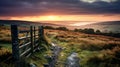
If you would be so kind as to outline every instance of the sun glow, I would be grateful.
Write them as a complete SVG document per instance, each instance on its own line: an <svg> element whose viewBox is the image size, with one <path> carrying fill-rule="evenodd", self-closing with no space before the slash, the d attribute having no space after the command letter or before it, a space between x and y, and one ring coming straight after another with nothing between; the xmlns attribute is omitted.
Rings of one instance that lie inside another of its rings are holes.
<svg viewBox="0 0 120 67"><path fill-rule="evenodd" d="M54 20L58 17L55 16L47 16L47 19Z"/></svg>
<svg viewBox="0 0 120 67"><path fill-rule="evenodd" d="M58 17L60 16L49 15L51 16L41 16L40 19L44 21L55 21L56 19L56 21L61 19Z"/></svg>

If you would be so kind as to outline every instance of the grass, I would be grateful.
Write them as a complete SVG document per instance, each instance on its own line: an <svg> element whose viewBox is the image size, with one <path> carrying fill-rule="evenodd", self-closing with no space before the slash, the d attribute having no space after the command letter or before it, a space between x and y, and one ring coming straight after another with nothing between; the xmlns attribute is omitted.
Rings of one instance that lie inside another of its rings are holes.
<svg viewBox="0 0 120 67"><path fill-rule="evenodd" d="M14 66L13 63L12 64L10 60L9 62L7 61L11 58L12 54L11 51L12 53L12 48L11 50L12 46L10 43L11 43L11 39L10 35L11 37L10 31L10 27L8 26L0 26L0 67L9 67L7 66L13 67Z"/></svg>
<svg viewBox="0 0 120 67"><path fill-rule="evenodd" d="M58 66L61 67L65 66L64 65L64 61L65 62L68 56L71 52L77 52L80 59L80 63L81 67L120 67L119 61L120 63L120 56L119 58L120 54L119 50L120 48L120 38L117 38L105 36L99 35L87 34L75 32L69 31L52 30L47 30L46 28L45 32L49 39L50 39L54 42L58 43L59 45L60 46L64 48L60 55L59 60L60 62Z"/></svg>
<svg viewBox="0 0 120 67"><path fill-rule="evenodd" d="M64 67L64 64L67 58L71 53L72 52L77 52L80 59L80 66L83 67L120 67L120 63L119 65L120 59L120 38L108 37L109 36L96 35L80 33L76 32L69 31L51 30L47 30L46 28L45 33L45 38L46 42L41 42L43 43L39 46L43 47L41 51L34 53L33 56L30 57L25 59L23 58L21 58L21 65L26 64L33 63L39 67L43 67L43 64L47 63L47 58L46 60L45 55L50 55L52 54L50 48L48 47L52 46L49 44L52 42L54 42L60 45L63 49L59 57L59 59L57 67ZM11 47L10 28L8 27L0 26L0 60L3 61L11 55ZM14 65L11 60L11 62L0 62L0 67L14 67ZM23 65L22 67L24 67ZM6 33L7 32L9 33Z"/></svg>
<svg viewBox="0 0 120 67"><path fill-rule="evenodd" d="M13 65L10 60L10 59L12 55L11 50L7 49L8 48L1 47L0 50L0 66L3 67L11 66L12 67Z"/></svg>
<svg viewBox="0 0 120 67"><path fill-rule="evenodd" d="M15 63L14 65L13 61L11 57L12 55L12 51L11 38L10 27L8 26L0 26L0 67L15 67ZM43 64L47 63L47 58L46 60L45 55L50 55L51 53L50 48L49 50L50 45L51 41L50 43L49 37L48 39L45 35L45 39L46 41L43 40L41 45L40 43L40 48L43 47L40 51L36 52L31 56L28 58L23 58L25 57L20 58L19 65L21 67L29 67L29 64L32 63L36 65L38 67L43 67ZM25 36L23 35L18 35L21 36Z"/></svg>
<svg viewBox="0 0 120 67"><path fill-rule="evenodd" d="M5 48L11 51L12 51L12 45L9 43L0 43L0 46Z"/></svg>

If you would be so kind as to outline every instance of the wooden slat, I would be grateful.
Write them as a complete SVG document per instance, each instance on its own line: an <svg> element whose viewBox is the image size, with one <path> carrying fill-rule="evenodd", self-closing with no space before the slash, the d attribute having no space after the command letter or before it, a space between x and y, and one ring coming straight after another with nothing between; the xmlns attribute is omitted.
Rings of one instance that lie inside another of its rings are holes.
<svg viewBox="0 0 120 67"><path fill-rule="evenodd" d="M37 35L33 35L35 36L39 36L38 33Z"/></svg>
<svg viewBox="0 0 120 67"><path fill-rule="evenodd" d="M20 46L18 47L21 48L22 48L32 43L30 42L27 43Z"/></svg>
<svg viewBox="0 0 120 67"><path fill-rule="evenodd" d="M32 49L30 48L24 51L24 52L20 54L20 57L24 55L30 51Z"/></svg>
<svg viewBox="0 0 120 67"><path fill-rule="evenodd" d="M37 50L37 49L39 45L39 43L36 43L34 47L33 53L34 52Z"/></svg>
<svg viewBox="0 0 120 67"><path fill-rule="evenodd" d="M22 39L30 38L30 36L26 36L28 37L25 36L24 37L20 37L19 40L24 40Z"/></svg>
<svg viewBox="0 0 120 67"><path fill-rule="evenodd" d="M30 53L25 57L29 57L32 53Z"/></svg>
<svg viewBox="0 0 120 67"><path fill-rule="evenodd" d="M32 51L34 52L38 49L36 48Z"/></svg>
<svg viewBox="0 0 120 67"><path fill-rule="evenodd" d="M36 40L39 40L39 37L34 38L35 40L36 43Z"/></svg>
<svg viewBox="0 0 120 67"><path fill-rule="evenodd" d="M39 44L40 43L36 43L34 46L35 49Z"/></svg>

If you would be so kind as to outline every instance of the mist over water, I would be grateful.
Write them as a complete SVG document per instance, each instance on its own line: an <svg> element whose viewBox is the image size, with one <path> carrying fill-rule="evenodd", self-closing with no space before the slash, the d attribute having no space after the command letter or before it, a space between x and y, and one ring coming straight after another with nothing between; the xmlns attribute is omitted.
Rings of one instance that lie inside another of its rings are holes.
<svg viewBox="0 0 120 67"><path fill-rule="evenodd" d="M120 33L120 25L94 25L90 24L92 25L79 26L78 28L84 29L85 28L92 28L96 30L100 30L102 32L107 32Z"/></svg>
<svg viewBox="0 0 120 67"><path fill-rule="evenodd" d="M109 33L107 32L120 33L120 21L114 21L112 22L99 22L101 23L93 22L73 22L75 23L69 25L73 26L68 28L72 29L76 29L74 28L80 29L91 28L95 30L96 32L96 30L100 30L102 32Z"/></svg>
<svg viewBox="0 0 120 67"><path fill-rule="evenodd" d="M98 22L85 21L80 21L82 22L74 22L71 24L69 25L72 26L79 26L91 24L96 23Z"/></svg>

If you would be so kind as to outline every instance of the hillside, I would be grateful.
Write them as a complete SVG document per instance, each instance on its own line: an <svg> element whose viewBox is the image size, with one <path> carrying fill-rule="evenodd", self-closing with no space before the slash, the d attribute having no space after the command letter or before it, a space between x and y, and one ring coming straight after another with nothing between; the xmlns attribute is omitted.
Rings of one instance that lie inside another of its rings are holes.
<svg viewBox="0 0 120 67"><path fill-rule="evenodd" d="M105 22L93 23L93 25L120 25L120 21L107 21Z"/></svg>
<svg viewBox="0 0 120 67"><path fill-rule="evenodd" d="M60 62L58 64L59 67L64 67L64 63L65 63L67 58L72 52L76 52L77 53L79 58L80 58L80 62L79 62L81 67L118 67L120 66L119 61L120 63L120 38L108 37L109 36L95 35L87 34L75 32L69 31L52 30L45 30L45 34L53 41L51 42L54 42L58 44L59 44L59 46L63 47L63 49L60 56L59 55L59 60Z"/></svg>

